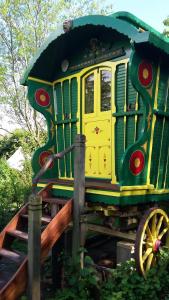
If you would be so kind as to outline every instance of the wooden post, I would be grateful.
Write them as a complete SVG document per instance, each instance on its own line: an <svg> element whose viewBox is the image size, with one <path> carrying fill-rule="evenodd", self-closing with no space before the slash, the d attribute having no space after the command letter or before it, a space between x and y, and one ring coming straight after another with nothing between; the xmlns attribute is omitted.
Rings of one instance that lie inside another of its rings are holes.
<svg viewBox="0 0 169 300"><path fill-rule="evenodd" d="M40 266L41 244L41 227L42 205L42 198L33 194L29 197L29 211L28 232L28 294L29 300L40 300Z"/></svg>
<svg viewBox="0 0 169 300"><path fill-rule="evenodd" d="M72 247L72 255L74 260L76 259L81 243L81 230L80 217L84 210L85 194L85 136L80 134L76 136L74 146L75 144L74 153L74 194L73 201L74 199L73 206L73 228Z"/></svg>

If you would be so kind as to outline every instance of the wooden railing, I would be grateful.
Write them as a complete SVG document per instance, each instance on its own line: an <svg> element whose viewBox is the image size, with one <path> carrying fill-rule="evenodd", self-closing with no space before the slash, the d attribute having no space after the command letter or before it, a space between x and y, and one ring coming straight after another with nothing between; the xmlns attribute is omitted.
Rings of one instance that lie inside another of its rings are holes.
<svg viewBox="0 0 169 300"><path fill-rule="evenodd" d="M74 184L73 207L73 226L72 249L72 255L75 259L80 247L83 243L84 230L83 225L80 221L80 217L84 210L85 192L85 136L80 134L76 136L74 144L68 148L59 153L49 156L45 164L44 165L33 179L32 194L29 199L29 213L28 236L28 270L29 284L28 288L29 296L29 300L40 300L40 270L41 248L41 227L42 205L42 199L41 195L36 193L37 185L40 179L45 173L48 169L52 162L53 162L57 159L62 159L64 155L74 150Z"/></svg>

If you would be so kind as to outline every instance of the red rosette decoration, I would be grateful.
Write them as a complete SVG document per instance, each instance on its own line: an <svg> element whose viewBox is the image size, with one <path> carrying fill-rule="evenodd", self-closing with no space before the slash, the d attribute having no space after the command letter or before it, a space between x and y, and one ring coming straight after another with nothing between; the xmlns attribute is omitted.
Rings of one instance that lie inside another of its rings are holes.
<svg viewBox="0 0 169 300"><path fill-rule="evenodd" d="M142 86L147 87L152 83L153 77L153 68L151 64L149 62L143 61L144 62L140 63L138 70L138 74L139 82L140 82Z"/></svg>
<svg viewBox="0 0 169 300"><path fill-rule="evenodd" d="M39 157L39 163L42 168L46 162L47 158L51 155L52 155L52 152L50 151L45 151L41 153ZM54 165L54 162L52 162L49 167L50 170Z"/></svg>
<svg viewBox="0 0 169 300"><path fill-rule="evenodd" d="M135 150L137 151L133 152L130 158L129 165L131 171L133 175L139 175L142 171L144 168L145 164L145 160L144 153L140 150Z"/></svg>
<svg viewBox="0 0 169 300"><path fill-rule="evenodd" d="M45 89L39 88L41 89L36 90L35 95L35 97L37 104L43 107L47 107L50 103L50 97L48 93Z"/></svg>

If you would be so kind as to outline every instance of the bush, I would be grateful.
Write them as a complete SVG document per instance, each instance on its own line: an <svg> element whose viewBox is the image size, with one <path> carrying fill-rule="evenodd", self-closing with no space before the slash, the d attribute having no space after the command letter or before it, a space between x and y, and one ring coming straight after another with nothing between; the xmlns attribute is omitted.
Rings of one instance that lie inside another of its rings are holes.
<svg viewBox="0 0 169 300"><path fill-rule="evenodd" d="M27 176L30 171L29 162L25 163L24 171L21 172L14 169L12 169L8 166L6 161L4 159L0 159L0 229L2 229L10 219L16 212L20 206L24 203L25 199L28 194L30 190L30 180L31 176Z"/></svg>
<svg viewBox="0 0 169 300"><path fill-rule="evenodd" d="M169 300L169 252L161 251L160 255L160 259L158 264L148 272L147 278L145 279L137 273L134 260L129 261L119 266L111 271L111 275L107 281L102 283L98 281L98 277L91 262L84 269L79 272L76 266L68 265L66 269L67 287L57 293L55 298L50 300L73 300L77 299L86 300Z"/></svg>
<svg viewBox="0 0 169 300"><path fill-rule="evenodd" d="M30 192L30 188L32 184L32 177L31 158L32 154L39 145L35 141L31 134L27 130L19 129L14 131L11 135L4 136L0 141L0 229L2 229L10 219L16 212L24 202ZM8 166L6 160L21 146L25 157L24 168L22 171L20 171L13 169ZM41 133L40 139L41 143L44 143L46 139L46 133L45 131Z"/></svg>

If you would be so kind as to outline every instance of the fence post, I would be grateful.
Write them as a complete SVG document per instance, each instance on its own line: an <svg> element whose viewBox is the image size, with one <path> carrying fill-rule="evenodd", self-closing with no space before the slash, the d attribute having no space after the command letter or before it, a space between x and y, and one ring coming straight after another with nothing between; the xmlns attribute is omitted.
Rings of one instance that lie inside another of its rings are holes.
<svg viewBox="0 0 169 300"><path fill-rule="evenodd" d="M81 243L81 230L80 217L84 210L85 194L85 141L86 139L84 135L82 135L78 134L75 139L75 141L74 146L75 144L74 153L74 187L73 208L73 228L72 249L72 255L74 260L76 259Z"/></svg>
<svg viewBox="0 0 169 300"><path fill-rule="evenodd" d="M40 300L40 267L41 245L41 227L42 205L42 198L39 196L32 194L29 198L29 211L28 232L28 294L29 300Z"/></svg>

